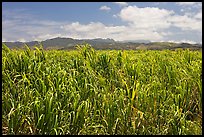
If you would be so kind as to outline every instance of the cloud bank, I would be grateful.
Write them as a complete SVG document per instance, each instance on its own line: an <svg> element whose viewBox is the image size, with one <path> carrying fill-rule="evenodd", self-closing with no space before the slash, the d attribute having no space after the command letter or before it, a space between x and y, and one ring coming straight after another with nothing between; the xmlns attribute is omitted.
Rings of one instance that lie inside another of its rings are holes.
<svg viewBox="0 0 204 137"><path fill-rule="evenodd" d="M108 11L112 9L111 8L107 6L102 6L101 5L100 10Z"/></svg>
<svg viewBox="0 0 204 137"><path fill-rule="evenodd" d="M125 25L108 25L101 22L90 22L86 24L83 24L79 22L71 22L44 20L38 20L37 17L20 12L8 11L3 12L3 16L2 25L3 28L2 33L2 41L28 41L37 40L39 41L56 37L69 37L82 39L87 38L112 38L119 41L126 40L139 40L164 41L187 41L192 43L195 42L202 42L202 10L193 14L187 14L181 15L176 13L172 10L169 10L156 7L145 7L129 6L125 3L119 3L124 6L117 15L113 15L120 19ZM186 34L195 34L196 40L192 39L186 39ZM100 10L108 11L112 8L105 6L101 6ZM176 37L180 37L180 40L176 39L172 40L175 34Z"/></svg>

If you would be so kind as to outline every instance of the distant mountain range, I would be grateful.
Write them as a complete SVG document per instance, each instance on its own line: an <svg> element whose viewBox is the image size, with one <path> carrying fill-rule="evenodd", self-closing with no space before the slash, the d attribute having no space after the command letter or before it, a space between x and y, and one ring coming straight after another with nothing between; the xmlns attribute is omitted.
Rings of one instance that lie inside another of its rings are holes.
<svg viewBox="0 0 204 137"><path fill-rule="evenodd" d="M202 49L202 45L200 44L177 43L167 42L152 42L147 40L121 41L116 41L112 39L107 38L107 39L98 38L96 39L81 39L63 38L58 37L56 38L48 39L44 41L38 42L40 41L22 42L1 42L5 44L10 48L14 48L16 49L23 48L26 43L31 49L35 47L34 46L38 45L41 43L42 44L44 49L51 49L68 50L75 49L75 46L78 44L82 44L86 43L90 44L93 48L98 49L104 50L107 49L125 50L126 49L146 49L155 50L170 49L183 48L183 49L187 48L191 49L196 50Z"/></svg>

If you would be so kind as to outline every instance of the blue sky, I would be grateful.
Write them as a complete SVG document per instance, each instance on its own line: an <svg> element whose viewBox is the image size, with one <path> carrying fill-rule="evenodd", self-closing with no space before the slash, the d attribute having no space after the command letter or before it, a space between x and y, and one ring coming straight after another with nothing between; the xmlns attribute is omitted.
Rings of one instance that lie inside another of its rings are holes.
<svg viewBox="0 0 204 137"><path fill-rule="evenodd" d="M37 40L39 41L56 37L68 37L81 39L92 38L112 38L119 41L128 40L140 40L163 41L198 43L202 42L202 2L127 2L62 2L2 2L2 41L28 41Z"/></svg>

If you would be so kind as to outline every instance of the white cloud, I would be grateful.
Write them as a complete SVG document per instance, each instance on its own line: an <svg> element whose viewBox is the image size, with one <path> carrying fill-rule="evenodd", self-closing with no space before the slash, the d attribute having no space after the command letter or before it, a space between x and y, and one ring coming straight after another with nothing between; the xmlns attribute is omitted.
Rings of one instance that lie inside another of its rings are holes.
<svg viewBox="0 0 204 137"><path fill-rule="evenodd" d="M111 8L107 6L102 6L101 5L100 10L109 11L111 10Z"/></svg>
<svg viewBox="0 0 204 137"><path fill-rule="evenodd" d="M159 32L149 30L141 29L135 29L134 26L120 26L106 25L102 23L98 22L92 22L88 24L80 24L79 22L75 22L70 24L68 24L60 27L70 32L76 38L95 38L99 37L104 38L112 38L116 40L129 40L142 39L146 39L146 40L150 39L154 40L158 40L162 38L162 34L157 33ZM129 34L127 35L124 34Z"/></svg>
<svg viewBox="0 0 204 137"><path fill-rule="evenodd" d="M113 2L116 4L122 6L127 6L129 4L126 2Z"/></svg>
<svg viewBox="0 0 204 137"><path fill-rule="evenodd" d="M176 2L177 5L186 6L190 6L196 4L198 2Z"/></svg>
<svg viewBox="0 0 204 137"><path fill-rule="evenodd" d="M119 17L115 14L112 16L115 18Z"/></svg>
<svg viewBox="0 0 204 137"><path fill-rule="evenodd" d="M202 30L202 20L200 20L193 18L188 17L190 16L185 15L181 16L179 15L176 15L168 17L168 21L172 23L172 26L178 27L183 30L193 30L201 32ZM199 15L198 16L199 18Z"/></svg>
<svg viewBox="0 0 204 137"><path fill-rule="evenodd" d="M91 31L96 31L102 27L104 27L104 25L102 23L98 22L94 23L96 22L92 22L88 24L84 25L83 25L78 22L76 22L66 25L62 26L62 28L65 28L63 29L75 32L82 32L80 33Z"/></svg>
<svg viewBox="0 0 204 137"><path fill-rule="evenodd" d="M124 8L123 8L119 14L119 16L122 20L127 22L136 28L141 29L148 29L155 30L162 29L170 27L171 24L165 19L170 16L174 13L173 11L169 11L164 9L161 9L153 7L138 8L137 6L129 6Z"/></svg>
<svg viewBox="0 0 204 137"><path fill-rule="evenodd" d="M67 31L68 31L72 34L74 34L75 38L95 38L99 37L106 38L113 38L113 37L117 39L118 34L122 33L120 32L125 32L126 28L125 26L109 26L102 24L104 23L98 22L92 22L88 24L80 24L79 22L75 22L70 24L68 24L60 27L62 28Z"/></svg>
<svg viewBox="0 0 204 137"><path fill-rule="evenodd" d="M202 10L200 10L195 16L196 19L198 19L202 20Z"/></svg>
<svg viewBox="0 0 204 137"><path fill-rule="evenodd" d="M191 30L202 31L202 11L201 11L194 16L191 17L187 15L179 15L172 11L167 10L165 9L161 9L153 7L137 8L139 7L133 6L129 6L122 9L118 16L124 21L128 22L131 26L133 26L138 29L147 29L157 31L157 30L166 29L172 26L178 27L179 28L183 30Z"/></svg>

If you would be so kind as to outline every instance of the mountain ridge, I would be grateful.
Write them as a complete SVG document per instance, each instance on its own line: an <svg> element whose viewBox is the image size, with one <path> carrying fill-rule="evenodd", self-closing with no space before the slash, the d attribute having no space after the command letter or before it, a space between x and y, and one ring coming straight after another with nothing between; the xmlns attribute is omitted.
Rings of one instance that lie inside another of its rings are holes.
<svg viewBox="0 0 204 137"><path fill-rule="evenodd" d="M90 44L93 48L98 49L114 49L118 50L122 49L154 49L159 50L166 49L185 48L200 49L202 48L202 44L195 44L183 43L163 42L153 42L146 40L140 40L120 41L116 41L113 39L107 38L83 39L64 38L60 37L55 37L57 38L53 38L41 41L20 42L19 41L15 42L1 42L5 44L10 48L22 48L24 45L25 44L32 48L37 45L42 44L44 49L75 49L75 46L78 44L82 44L86 43Z"/></svg>

